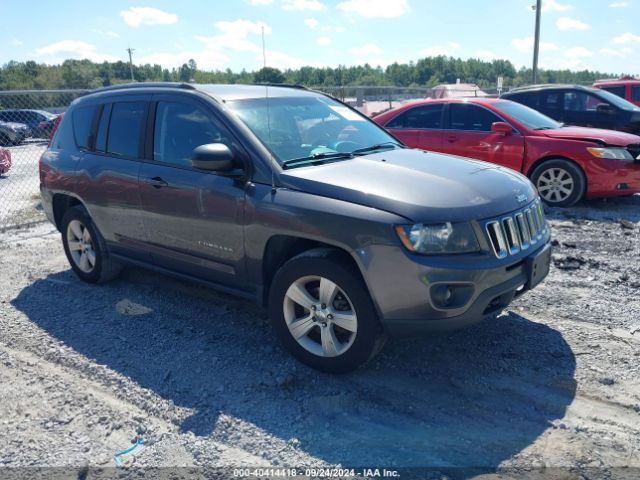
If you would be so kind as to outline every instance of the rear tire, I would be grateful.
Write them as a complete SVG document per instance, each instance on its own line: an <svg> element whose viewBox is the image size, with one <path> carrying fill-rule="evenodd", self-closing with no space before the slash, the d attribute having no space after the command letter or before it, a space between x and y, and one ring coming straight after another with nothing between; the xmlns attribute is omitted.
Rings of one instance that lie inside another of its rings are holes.
<svg viewBox="0 0 640 480"><path fill-rule="evenodd" d="M385 338L369 293L361 277L347 264L339 251L330 249L315 249L303 253L286 262L274 276L269 296L269 313L274 328L284 347L298 360L315 369L331 373L345 373L357 369L377 354L384 344Z"/></svg>
<svg viewBox="0 0 640 480"><path fill-rule="evenodd" d="M531 174L531 180L535 186L543 201L550 206L568 207L574 205L582 199L586 190L586 181L585 176L581 169L571 161L563 159L552 159L543 162L535 168Z"/></svg>
<svg viewBox="0 0 640 480"><path fill-rule="evenodd" d="M73 270L80 279L89 283L102 283L110 280L118 276L122 269L122 265L109 257L104 241L85 209L80 206L75 206L68 209L63 216L61 227L63 246L68 260Z"/></svg>

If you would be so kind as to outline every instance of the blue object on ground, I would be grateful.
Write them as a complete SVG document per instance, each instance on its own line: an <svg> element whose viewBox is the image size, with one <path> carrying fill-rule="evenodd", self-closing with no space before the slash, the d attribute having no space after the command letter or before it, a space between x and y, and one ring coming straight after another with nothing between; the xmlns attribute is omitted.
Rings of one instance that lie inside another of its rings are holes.
<svg viewBox="0 0 640 480"><path fill-rule="evenodd" d="M118 466L122 466L122 461L119 457L130 453L134 450L139 446L144 444L144 438L140 437L136 441L132 446L126 449L116 452L113 456L115 462Z"/></svg>

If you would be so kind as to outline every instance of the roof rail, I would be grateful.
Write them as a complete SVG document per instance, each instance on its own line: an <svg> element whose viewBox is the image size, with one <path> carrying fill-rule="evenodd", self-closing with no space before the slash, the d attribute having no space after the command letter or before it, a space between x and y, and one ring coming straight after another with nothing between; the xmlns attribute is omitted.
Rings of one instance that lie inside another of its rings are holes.
<svg viewBox="0 0 640 480"><path fill-rule="evenodd" d="M577 84L561 83L548 83L546 84L537 84L521 86L512 88L510 91L516 91L533 89L540 88L547 88L551 87L560 88L576 88L574 87L583 88L591 88L584 85Z"/></svg>
<svg viewBox="0 0 640 480"><path fill-rule="evenodd" d="M192 90L196 90L194 86L188 83L180 82L139 82L135 83L129 83L112 85L95 89L90 91L90 93L96 93L105 91L118 90L122 90L142 88L157 87L180 88Z"/></svg>
<svg viewBox="0 0 640 480"><path fill-rule="evenodd" d="M631 81L640 81L640 77L635 77L631 75L626 75L616 78L612 78L600 79L596 80L595 83L606 82L610 82Z"/></svg>
<svg viewBox="0 0 640 480"><path fill-rule="evenodd" d="M275 83L267 82L265 83L255 83L254 85L260 86L275 87L282 87L298 89L305 90L309 90L309 88L303 85L297 84Z"/></svg>

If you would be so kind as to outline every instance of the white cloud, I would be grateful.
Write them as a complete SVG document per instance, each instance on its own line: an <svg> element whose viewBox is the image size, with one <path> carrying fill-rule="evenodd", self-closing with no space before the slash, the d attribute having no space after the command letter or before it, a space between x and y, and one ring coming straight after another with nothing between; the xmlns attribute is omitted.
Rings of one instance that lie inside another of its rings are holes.
<svg viewBox="0 0 640 480"><path fill-rule="evenodd" d="M319 45L326 46L331 44L331 38L327 36L322 36L318 38L317 37L316 43Z"/></svg>
<svg viewBox="0 0 640 480"><path fill-rule="evenodd" d="M222 33L218 35L210 36L196 36L196 39L205 44L206 50L213 52L219 52L223 50L229 50L243 52L261 52L261 48L259 44L247 38L251 35L257 36L261 35L263 27L265 34L269 34L273 31L270 26L263 22L254 22L247 20L240 19L233 21L219 21L214 24Z"/></svg>
<svg viewBox="0 0 640 480"><path fill-rule="evenodd" d="M10 44L15 47L19 47L23 45L23 42L20 40L16 38L12 38L10 41Z"/></svg>
<svg viewBox="0 0 640 480"><path fill-rule="evenodd" d="M131 7L127 10L120 11L120 14L126 24L132 27L137 27L143 25L165 25L177 23L178 17L176 14L170 13L151 7Z"/></svg>
<svg viewBox="0 0 640 480"><path fill-rule="evenodd" d="M604 48L600 49L599 51L602 55L612 57L622 58L626 58L629 54L633 52L632 48L625 47L620 49Z"/></svg>
<svg viewBox="0 0 640 480"><path fill-rule="evenodd" d="M303 21L304 25L312 29L315 29L319 24L319 23L316 19L312 18L308 18Z"/></svg>
<svg viewBox="0 0 640 480"><path fill-rule="evenodd" d="M203 45L201 50L192 50L184 49L177 52L159 52L136 59L136 63L158 63L164 66L175 67L183 64L191 58L195 60L199 67L208 70L228 67L229 57L229 52L247 52L256 54L262 64L262 49L259 43L254 41L251 37L259 38L263 28L266 35L272 32L272 28L264 22L255 22L242 19L233 21L221 21L214 23L220 33L212 36L194 36Z"/></svg>
<svg viewBox="0 0 640 480"><path fill-rule="evenodd" d="M348 53L352 55L364 56L373 55L378 55L382 53L382 51L376 44L371 43L358 47L353 47L348 50Z"/></svg>
<svg viewBox="0 0 640 480"><path fill-rule="evenodd" d="M76 40L63 40L35 50L35 57L44 62L50 64L58 64L68 59L88 59L94 62L99 62L108 61L113 62L120 59L112 55L97 53L95 45Z"/></svg>
<svg viewBox="0 0 640 480"><path fill-rule="evenodd" d="M345 27L340 26L336 26L334 29L335 32L338 33L342 33L346 31Z"/></svg>
<svg viewBox="0 0 640 480"><path fill-rule="evenodd" d="M372 42L361 46L348 49L349 54L355 57L352 61L353 64L360 65L368 64L374 66L381 66L389 64L390 62L382 58L383 50Z"/></svg>
<svg viewBox="0 0 640 480"><path fill-rule="evenodd" d="M398 17L407 13L409 9L407 0L347 0L338 4L336 8L348 13L355 13L366 18L378 17L389 18Z"/></svg>
<svg viewBox="0 0 640 480"><path fill-rule="evenodd" d="M274 2L272 1L274 0L250 0L250 4L253 6L261 6L268 5Z"/></svg>
<svg viewBox="0 0 640 480"><path fill-rule="evenodd" d="M610 4L609 3L609 7L614 8L624 8L629 6L630 4L630 3L625 1L621 1L619 2L614 2Z"/></svg>
<svg viewBox="0 0 640 480"><path fill-rule="evenodd" d="M573 9L573 6L568 4L562 4L555 0L543 0L543 4L542 11L545 12L549 11L556 12L564 12Z"/></svg>
<svg viewBox="0 0 640 480"><path fill-rule="evenodd" d="M526 37L524 38L514 38L511 43L514 48L519 51L523 53L528 53L533 51L534 43L534 37ZM541 51L552 51L560 49L556 44L549 42L540 42L540 47L539 45Z"/></svg>
<svg viewBox="0 0 640 480"><path fill-rule="evenodd" d="M306 66L320 67L324 65L314 62L310 62L307 60L292 56L282 52L276 51L267 51L266 54L267 65L270 67L277 68L281 70L292 69L297 69ZM262 54L256 56L256 60L262 61Z"/></svg>
<svg viewBox="0 0 640 480"><path fill-rule="evenodd" d="M318 0L283 0L283 9L291 11L318 11L323 10L327 7Z"/></svg>
<svg viewBox="0 0 640 480"><path fill-rule="evenodd" d="M613 38L611 41L612 44L620 45L631 44L635 44L640 43L640 36L627 32L625 33Z"/></svg>
<svg viewBox="0 0 640 480"><path fill-rule="evenodd" d="M592 57L593 56L593 52L584 47L574 47L568 49L564 51L564 57L571 59L576 59Z"/></svg>
<svg viewBox="0 0 640 480"><path fill-rule="evenodd" d="M577 19L569 17L560 17L556 22L557 28L562 31L581 30L585 30L590 28L589 25Z"/></svg>
<svg viewBox="0 0 640 480"><path fill-rule="evenodd" d="M113 31L104 31L99 29L95 29L94 32L103 36L105 36L113 38L120 38L120 35L117 33Z"/></svg>
<svg viewBox="0 0 640 480"><path fill-rule="evenodd" d="M460 44L454 42L450 42L445 45L438 45L422 49L420 52L420 55L428 57L441 56L451 56L456 51L460 49Z"/></svg>
<svg viewBox="0 0 640 480"><path fill-rule="evenodd" d="M254 22L247 20L240 19L233 21L219 21L215 23L216 27L223 32L231 36L243 38L250 34L260 35L264 27L264 34L270 34L272 31L271 27L265 23L260 21Z"/></svg>
<svg viewBox="0 0 640 480"><path fill-rule="evenodd" d="M188 62L188 60L193 59L197 62L198 68L210 70L223 68L229 62L229 57L220 51L210 50L192 51L194 50L185 50L175 53L156 53L136 58L134 55L134 63L139 64L158 64L167 67L177 67Z"/></svg>

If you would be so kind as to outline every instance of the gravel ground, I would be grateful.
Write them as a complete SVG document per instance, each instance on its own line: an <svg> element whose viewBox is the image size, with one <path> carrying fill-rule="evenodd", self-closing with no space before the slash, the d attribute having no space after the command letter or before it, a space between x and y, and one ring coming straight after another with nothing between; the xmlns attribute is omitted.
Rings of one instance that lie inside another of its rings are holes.
<svg viewBox="0 0 640 480"><path fill-rule="evenodd" d="M615 477L616 467L640 467L640 196L620 200L593 202L568 210L549 211L555 247L551 274L540 287L517 300L502 316L461 331L415 339L392 340L369 366L346 376L326 376L298 364L279 348L264 312L254 304L139 269L127 269L119 280L96 287L80 282L67 265L57 231L47 223L0 233L0 333L0 467L113 467L113 454L143 437L145 443L121 458L124 464L143 467L344 466L401 468L412 467L474 467L490 472L482 477L511 478L508 473L490 473L501 467L520 476L547 467L571 468L589 478ZM453 470L448 476L472 477L471 471Z"/></svg>

